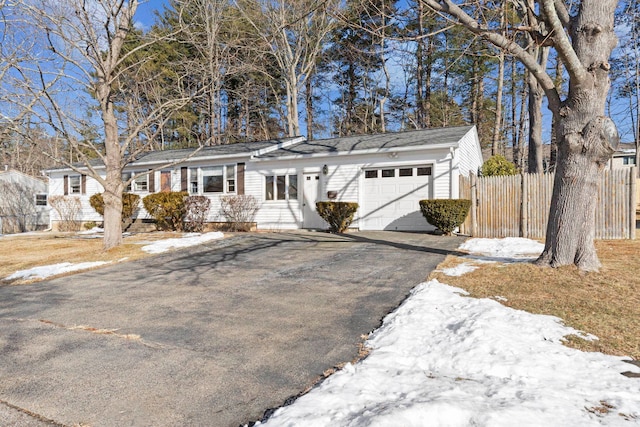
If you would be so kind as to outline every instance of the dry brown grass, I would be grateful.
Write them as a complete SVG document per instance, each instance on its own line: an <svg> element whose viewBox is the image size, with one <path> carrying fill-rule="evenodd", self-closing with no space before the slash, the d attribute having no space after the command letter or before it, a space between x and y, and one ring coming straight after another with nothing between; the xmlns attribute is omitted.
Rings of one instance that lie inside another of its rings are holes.
<svg viewBox="0 0 640 427"><path fill-rule="evenodd" d="M595 341L587 341L571 336L567 345L586 351L598 351L614 355L629 356L640 360L640 263L637 258L640 253L640 240L596 241L599 256L603 266L598 273L581 273L574 266L555 269L537 267L529 263L507 264L480 264L478 269L459 277L450 277L435 271L430 277L466 290L474 297L504 297L503 305L530 312L557 316L563 319L567 325L600 337ZM440 267L451 267L469 260L450 255Z"/></svg>
<svg viewBox="0 0 640 427"><path fill-rule="evenodd" d="M125 237L123 245L105 252L102 247L102 239L78 235L71 233L62 233L44 232L24 235L8 235L0 238L0 280L18 271L35 267L67 262L77 263L82 262L101 261L118 262L124 259L128 261L142 258L150 255L140 250L144 242L174 237L178 237L181 233L156 232L152 233L143 233ZM20 280L11 283L16 284L32 283L36 280Z"/></svg>

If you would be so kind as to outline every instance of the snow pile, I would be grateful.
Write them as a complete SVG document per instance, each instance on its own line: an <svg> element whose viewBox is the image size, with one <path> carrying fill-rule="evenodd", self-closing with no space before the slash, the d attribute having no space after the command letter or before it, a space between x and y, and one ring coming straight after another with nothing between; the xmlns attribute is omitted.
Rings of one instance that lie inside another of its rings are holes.
<svg viewBox="0 0 640 427"><path fill-rule="evenodd" d="M470 253L488 256L494 258L498 261L502 261L525 260L538 257L544 249L544 244L530 239L522 238L509 237L500 239L476 238L469 239L458 248Z"/></svg>
<svg viewBox="0 0 640 427"><path fill-rule="evenodd" d="M476 270L479 267L466 262L465 262L454 267L444 268L439 271L448 276L461 276L465 274Z"/></svg>
<svg viewBox="0 0 640 427"><path fill-rule="evenodd" d="M77 234L82 235L88 235L102 233L104 232L104 229L96 226L88 230L77 232Z"/></svg>
<svg viewBox="0 0 640 427"><path fill-rule="evenodd" d="M219 232L211 232L202 234L198 233L190 233L181 238L174 238L157 241L146 245L141 248L144 251L148 253L155 254L165 252L171 249L191 246L200 244L209 241L223 238L223 233Z"/></svg>
<svg viewBox="0 0 640 427"><path fill-rule="evenodd" d="M623 371L638 371L637 367L623 362L621 358L571 349L561 344L563 337L572 334L585 335L564 325L556 317L536 315L506 307L493 300L469 298L464 290L433 280L417 286L407 300L394 312L386 317L382 325L366 343L373 350L368 357L355 365L350 364L289 406L279 409L262 425L271 426L486 426L555 426L628 425L640 423L640 379L622 376ZM461 249L507 258L539 254L543 245L526 239L471 239Z"/></svg>
<svg viewBox="0 0 640 427"><path fill-rule="evenodd" d="M65 273L87 269L110 263L103 261L98 261L96 262L86 262L74 264L67 262L45 266L36 267L29 269L17 271L3 280L28 279L42 279L56 275Z"/></svg>

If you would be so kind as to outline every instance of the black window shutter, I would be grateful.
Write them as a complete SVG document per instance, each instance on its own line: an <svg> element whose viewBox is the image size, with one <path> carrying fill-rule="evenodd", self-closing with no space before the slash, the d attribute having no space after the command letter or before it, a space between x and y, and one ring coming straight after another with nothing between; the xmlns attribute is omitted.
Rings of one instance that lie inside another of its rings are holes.
<svg viewBox="0 0 640 427"><path fill-rule="evenodd" d="M245 179L244 180L245 163L238 163L237 166L237 194L240 195L244 195L245 193L245 187L244 183Z"/></svg>
<svg viewBox="0 0 640 427"><path fill-rule="evenodd" d="M188 168L186 167L181 167L181 191L185 192L188 191L188 183L187 172Z"/></svg>
<svg viewBox="0 0 640 427"><path fill-rule="evenodd" d="M69 194L68 189L68 183L69 179L68 175L64 175L64 193L62 194L67 195Z"/></svg>
<svg viewBox="0 0 640 427"><path fill-rule="evenodd" d="M154 193L155 191L155 172L150 172L148 175L148 190L150 193Z"/></svg>

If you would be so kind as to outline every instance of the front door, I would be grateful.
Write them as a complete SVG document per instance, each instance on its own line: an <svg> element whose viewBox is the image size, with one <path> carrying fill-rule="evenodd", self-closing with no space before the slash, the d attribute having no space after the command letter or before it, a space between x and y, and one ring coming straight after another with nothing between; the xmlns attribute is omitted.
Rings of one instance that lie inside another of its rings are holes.
<svg viewBox="0 0 640 427"><path fill-rule="evenodd" d="M171 171L162 171L161 174L161 190L159 191L166 192L170 192L171 190Z"/></svg>
<svg viewBox="0 0 640 427"><path fill-rule="evenodd" d="M321 195L321 186L320 173L305 173L303 176L303 228L308 229L326 229L328 224L319 216L316 210L316 202L320 200L319 196Z"/></svg>

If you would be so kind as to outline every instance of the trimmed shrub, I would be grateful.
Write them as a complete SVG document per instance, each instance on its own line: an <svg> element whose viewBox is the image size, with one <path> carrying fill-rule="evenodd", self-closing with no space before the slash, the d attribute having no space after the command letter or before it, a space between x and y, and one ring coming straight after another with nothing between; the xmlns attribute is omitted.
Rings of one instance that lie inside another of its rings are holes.
<svg viewBox="0 0 640 427"><path fill-rule="evenodd" d="M260 206L257 199L253 196L249 195L231 195L220 197L221 207L221 212L225 217L229 223L232 231L250 231L251 228L254 222L255 216Z"/></svg>
<svg viewBox="0 0 640 427"><path fill-rule="evenodd" d="M495 155L484 162L481 171L483 176L499 176L516 175L518 172L515 164L507 160L504 156L500 155Z"/></svg>
<svg viewBox="0 0 640 427"><path fill-rule="evenodd" d="M435 226L446 235L451 235L454 230L464 222L469 212L471 201L467 199L431 199L429 200L423 200L419 201L421 211L427 222Z"/></svg>
<svg viewBox="0 0 640 427"><path fill-rule="evenodd" d="M328 201L326 202L316 202L316 208L318 213L329 225L329 231L333 233L344 233L352 223L354 215L358 208L358 203L352 202L338 202Z"/></svg>
<svg viewBox="0 0 640 427"><path fill-rule="evenodd" d="M195 232L202 232L204 228L204 224L210 211L210 199L205 196L189 196L185 198L185 214L183 224L184 231Z"/></svg>
<svg viewBox="0 0 640 427"><path fill-rule="evenodd" d="M160 230L165 230L180 231L182 228L182 221L185 214L185 199L189 194L186 192L160 192L147 195L143 199L143 204L148 213L156 220L156 227Z"/></svg>
<svg viewBox="0 0 640 427"><path fill-rule="evenodd" d="M135 212L138 207L140 196L136 194L130 193L122 193L122 201L123 205L122 214L121 218L123 223L124 223L131 219ZM90 204L95 211L102 216L104 216L104 202L102 193L98 193L91 196L89 200Z"/></svg>

